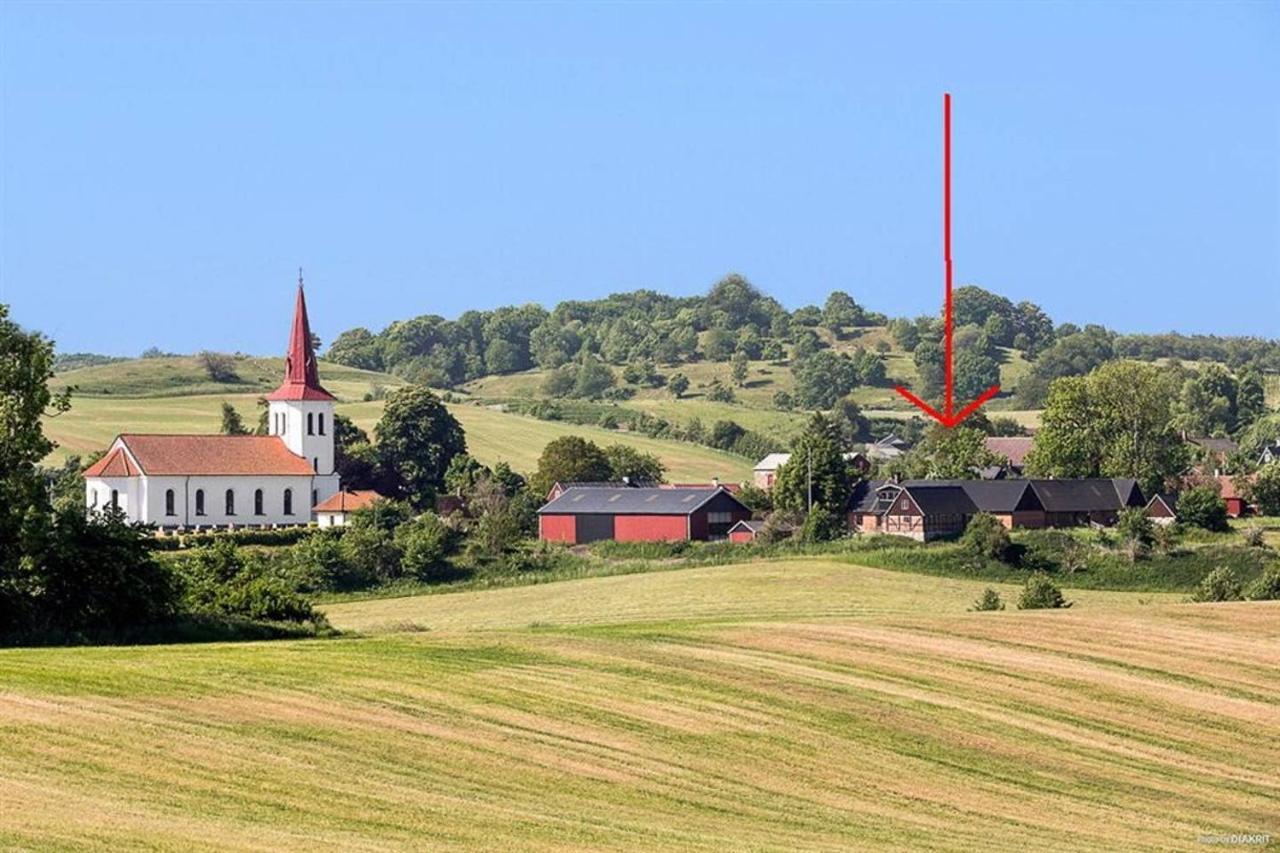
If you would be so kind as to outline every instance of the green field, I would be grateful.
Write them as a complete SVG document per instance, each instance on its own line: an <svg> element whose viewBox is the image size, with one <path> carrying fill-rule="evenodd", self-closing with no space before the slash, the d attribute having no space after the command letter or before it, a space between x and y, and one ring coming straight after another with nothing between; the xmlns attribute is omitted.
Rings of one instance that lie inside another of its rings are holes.
<svg viewBox="0 0 1280 853"><path fill-rule="evenodd" d="M365 628L365 637L227 645L0 651L0 846L25 849L211 849L742 850L955 849L1194 850L1202 833L1280 832L1280 605L1185 605L1166 597L1084 592L1068 612L964 613L980 586L813 559L610 577L510 589L329 606L335 624Z"/></svg>
<svg viewBox="0 0 1280 853"><path fill-rule="evenodd" d="M486 465L505 461L518 471L533 472L544 444L557 437L574 433L603 444L622 443L658 456L667 467L668 477L674 481L705 482L716 476L727 482L740 482L751 477L751 462L741 457L697 445L586 426L540 420L467 404L449 406L464 428L471 453ZM221 405L225 400L236 406L248 424L256 423L258 394L218 394L158 398L76 397L69 412L44 420L45 433L60 444L48 461L55 464L71 453L81 454L104 449L117 434L127 432L216 433L220 424ZM382 402L339 402L337 412L348 415L363 428L371 431L381 414Z"/></svg>
<svg viewBox="0 0 1280 853"><path fill-rule="evenodd" d="M58 375L52 384L54 390L74 385L77 395L141 398L207 394L265 394L278 387L284 372L284 358L239 357L235 364L238 382L213 382L193 355L144 359L137 359L70 371ZM403 380L389 374L367 371L322 361L319 365L323 386L342 400L359 400L376 387L392 388L405 384Z"/></svg>

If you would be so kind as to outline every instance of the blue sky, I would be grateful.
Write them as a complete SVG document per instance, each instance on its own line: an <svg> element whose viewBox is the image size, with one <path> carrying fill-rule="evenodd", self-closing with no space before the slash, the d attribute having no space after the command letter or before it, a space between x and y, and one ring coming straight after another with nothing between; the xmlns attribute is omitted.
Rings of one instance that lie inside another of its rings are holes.
<svg viewBox="0 0 1280 853"><path fill-rule="evenodd" d="M517 302L588 298L641 287L682 294L701 293L724 273L736 270L792 308L844 288L869 307L899 315L937 311L941 295L940 173L941 93L954 93L955 279L1042 304L1058 321L1102 322L1121 330L1280 334L1280 4L737 5L419 4L32 4L0 3L0 295L20 322L54 336L62 349L134 354L148 346L274 353L285 346L296 266L306 267L313 325L326 340L348 327Z"/></svg>

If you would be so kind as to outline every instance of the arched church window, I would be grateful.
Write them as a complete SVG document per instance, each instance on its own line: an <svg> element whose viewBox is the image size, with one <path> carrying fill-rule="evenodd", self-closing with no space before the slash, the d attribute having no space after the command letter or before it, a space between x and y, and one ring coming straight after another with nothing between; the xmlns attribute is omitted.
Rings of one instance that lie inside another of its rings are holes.
<svg viewBox="0 0 1280 853"><path fill-rule="evenodd" d="M254 495L254 514L260 516L264 514L264 498L262 489L256 489Z"/></svg>
<svg viewBox="0 0 1280 853"><path fill-rule="evenodd" d="M318 457L313 457L313 471L318 474Z"/></svg>
<svg viewBox="0 0 1280 853"><path fill-rule="evenodd" d="M119 508L118 490L113 489L111 492L111 504L112 508Z"/></svg>
<svg viewBox="0 0 1280 853"><path fill-rule="evenodd" d="M318 417L318 434L322 436L325 435L325 417L323 413L319 413L317 417Z"/></svg>
<svg viewBox="0 0 1280 853"><path fill-rule="evenodd" d="M283 494L283 511L285 515L293 515L293 502L292 489L286 488Z"/></svg>
<svg viewBox="0 0 1280 853"><path fill-rule="evenodd" d="M165 512L167 516L173 516L176 514L175 507L175 493L173 489L167 489L165 495Z"/></svg>
<svg viewBox="0 0 1280 853"><path fill-rule="evenodd" d="M203 489L197 489L195 493L195 513L197 516L201 516L205 515L205 495Z"/></svg>
<svg viewBox="0 0 1280 853"><path fill-rule="evenodd" d="M313 426L313 413L307 412L307 435L314 435Z"/></svg>
<svg viewBox="0 0 1280 853"><path fill-rule="evenodd" d="M225 514L229 516L235 515L235 498L233 489L227 489L225 493Z"/></svg>
<svg viewBox="0 0 1280 853"><path fill-rule="evenodd" d="M311 495L311 505L314 507L318 502L318 490L312 488Z"/></svg>

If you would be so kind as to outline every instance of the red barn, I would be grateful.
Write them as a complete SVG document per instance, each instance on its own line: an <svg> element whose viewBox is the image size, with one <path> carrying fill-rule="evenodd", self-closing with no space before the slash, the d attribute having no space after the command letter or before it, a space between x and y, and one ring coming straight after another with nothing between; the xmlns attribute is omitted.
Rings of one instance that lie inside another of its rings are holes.
<svg viewBox="0 0 1280 853"><path fill-rule="evenodd" d="M577 544L605 540L628 541L667 541L724 539L734 523L751 518L751 511L723 487L675 488L632 488L569 487L539 510L539 536L541 540Z"/></svg>

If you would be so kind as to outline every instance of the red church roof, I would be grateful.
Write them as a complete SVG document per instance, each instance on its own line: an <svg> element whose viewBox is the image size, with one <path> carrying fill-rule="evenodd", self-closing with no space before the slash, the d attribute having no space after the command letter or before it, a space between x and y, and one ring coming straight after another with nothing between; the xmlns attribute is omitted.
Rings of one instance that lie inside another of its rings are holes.
<svg viewBox="0 0 1280 853"><path fill-rule="evenodd" d="M120 445L84 472L84 477L135 476L141 473L151 476L219 475L308 476L314 473L310 461L292 453L279 436L178 435L126 434L118 437ZM137 464L129 462L130 454Z"/></svg>
<svg viewBox="0 0 1280 853"><path fill-rule="evenodd" d="M84 477L131 477L139 475L139 471L122 448L117 447L88 468L84 473Z"/></svg>
<svg viewBox="0 0 1280 853"><path fill-rule="evenodd" d="M282 385L265 398L272 401L293 400L332 401L336 399L319 384L317 362L311 342L311 335L302 284L300 277L297 294L294 318L285 363L285 376Z"/></svg>

